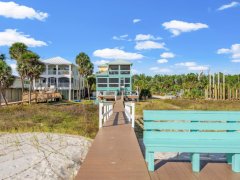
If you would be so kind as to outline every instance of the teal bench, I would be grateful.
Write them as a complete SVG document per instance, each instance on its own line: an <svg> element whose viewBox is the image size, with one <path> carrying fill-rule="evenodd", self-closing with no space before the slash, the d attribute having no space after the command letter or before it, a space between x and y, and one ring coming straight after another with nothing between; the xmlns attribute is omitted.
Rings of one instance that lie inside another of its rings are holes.
<svg viewBox="0 0 240 180"><path fill-rule="evenodd" d="M196 172L200 172L200 153L226 153L227 162L232 165L232 171L236 172L240 172L240 112L235 111L179 111L171 110L167 111L155 110L144 110L143 114L144 124L143 140L145 147L145 159L148 164L149 171L154 171L154 152L186 152L191 154L192 171Z"/></svg>

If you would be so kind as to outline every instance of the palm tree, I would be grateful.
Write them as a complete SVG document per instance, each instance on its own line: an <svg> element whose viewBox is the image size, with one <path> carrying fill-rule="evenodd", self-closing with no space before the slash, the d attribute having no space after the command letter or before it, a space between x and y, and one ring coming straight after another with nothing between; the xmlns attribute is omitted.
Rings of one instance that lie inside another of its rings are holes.
<svg viewBox="0 0 240 180"><path fill-rule="evenodd" d="M88 94L88 98L90 101L90 83L92 82L88 81L91 79L89 78L93 73L94 66L93 63L92 63L89 61L86 67L86 72L85 76L87 80L87 84Z"/></svg>
<svg viewBox="0 0 240 180"><path fill-rule="evenodd" d="M39 62L39 57L36 53L29 51L25 53L24 53L21 58L21 63L20 61L21 66L19 67L23 68L26 67L24 72L26 76L29 80L30 81L29 88L29 104L31 104L31 94L32 90L33 80L39 78L39 77L45 70L45 65L40 60Z"/></svg>
<svg viewBox="0 0 240 180"><path fill-rule="evenodd" d="M88 82L86 79L86 78L91 75L92 75L94 66L93 65L90 60L89 56L86 53L83 52L79 53L76 57L76 61L75 59L77 66L78 64L78 69L80 76L84 78L84 80L86 80L88 89L88 96L90 100L90 94L89 94L90 92ZM80 93L79 95L81 99L81 86L80 88ZM79 84L81 84L80 82Z"/></svg>
<svg viewBox="0 0 240 180"><path fill-rule="evenodd" d="M1 98L2 96L4 100L6 105L8 105L7 101L5 97L5 93L4 93L6 90L8 88L13 84L14 80L14 76L12 75L12 71L10 65L9 67L5 61L5 56L2 54L0 54L0 107L1 105Z"/></svg>
<svg viewBox="0 0 240 180"><path fill-rule="evenodd" d="M22 95L24 91L24 79L26 78L25 73L25 69L18 66L22 66L21 59L22 55L27 52L28 52L28 47L23 43L17 42L13 44L12 45L9 49L9 53L11 58L12 59L16 60L17 64L17 68L19 76L20 76L22 87Z"/></svg>

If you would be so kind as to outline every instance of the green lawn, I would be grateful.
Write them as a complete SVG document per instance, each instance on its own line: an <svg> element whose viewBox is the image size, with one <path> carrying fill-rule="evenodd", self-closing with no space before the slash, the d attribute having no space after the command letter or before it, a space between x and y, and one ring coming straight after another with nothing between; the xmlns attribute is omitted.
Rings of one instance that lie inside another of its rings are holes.
<svg viewBox="0 0 240 180"><path fill-rule="evenodd" d="M94 138L98 130L98 106L90 103L88 102L84 103L51 104L47 104L39 103L41 104L23 105L17 105L5 107L0 109L0 132L46 132L63 133L80 135L92 138Z"/></svg>

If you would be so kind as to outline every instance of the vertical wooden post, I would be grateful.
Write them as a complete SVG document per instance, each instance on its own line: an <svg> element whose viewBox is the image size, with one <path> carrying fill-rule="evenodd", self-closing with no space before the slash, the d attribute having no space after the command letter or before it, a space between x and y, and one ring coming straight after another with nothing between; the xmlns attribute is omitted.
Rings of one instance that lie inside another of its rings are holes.
<svg viewBox="0 0 240 180"><path fill-rule="evenodd" d="M103 104L101 101L99 104L99 128L102 128L102 117L103 119L102 114Z"/></svg>
<svg viewBox="0 0 240 180"><path fill-rule="evenodd" d="M103 107L104 111L103 113L104 115L107 111L107 105L106 105L104 106ZM106 114L103 118L104 120L105 123L107 119L107 116Z"/></svg>
<svg viewBox="0 0 240 180"><path fill-rule="evenodd" d="M217 95L217 99L220 99L220 72L218 72L218 84Z"/></svg>
<svg viewBox="0 0 240 180"><path fill-rule="evenodd" d="M225 74L223 74L223 100L227 99L226 98L225 84Z"/></svg>
<svg viewBox="0 0 240 180"><path fill-rule="evenodd" d="M135 103L133 101L132 106L132 128L136 127L135 126Z"/></svg>

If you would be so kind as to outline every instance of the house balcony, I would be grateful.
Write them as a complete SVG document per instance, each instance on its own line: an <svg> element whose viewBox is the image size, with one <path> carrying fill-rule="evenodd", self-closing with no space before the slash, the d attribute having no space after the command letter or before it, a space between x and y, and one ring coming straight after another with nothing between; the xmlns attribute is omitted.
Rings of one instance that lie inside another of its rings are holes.
<svg viewBox="0 0 240 180"><path fill-rule="evenodd" d="M69 70L58 70L58 75L69 75Z"/></svg>

